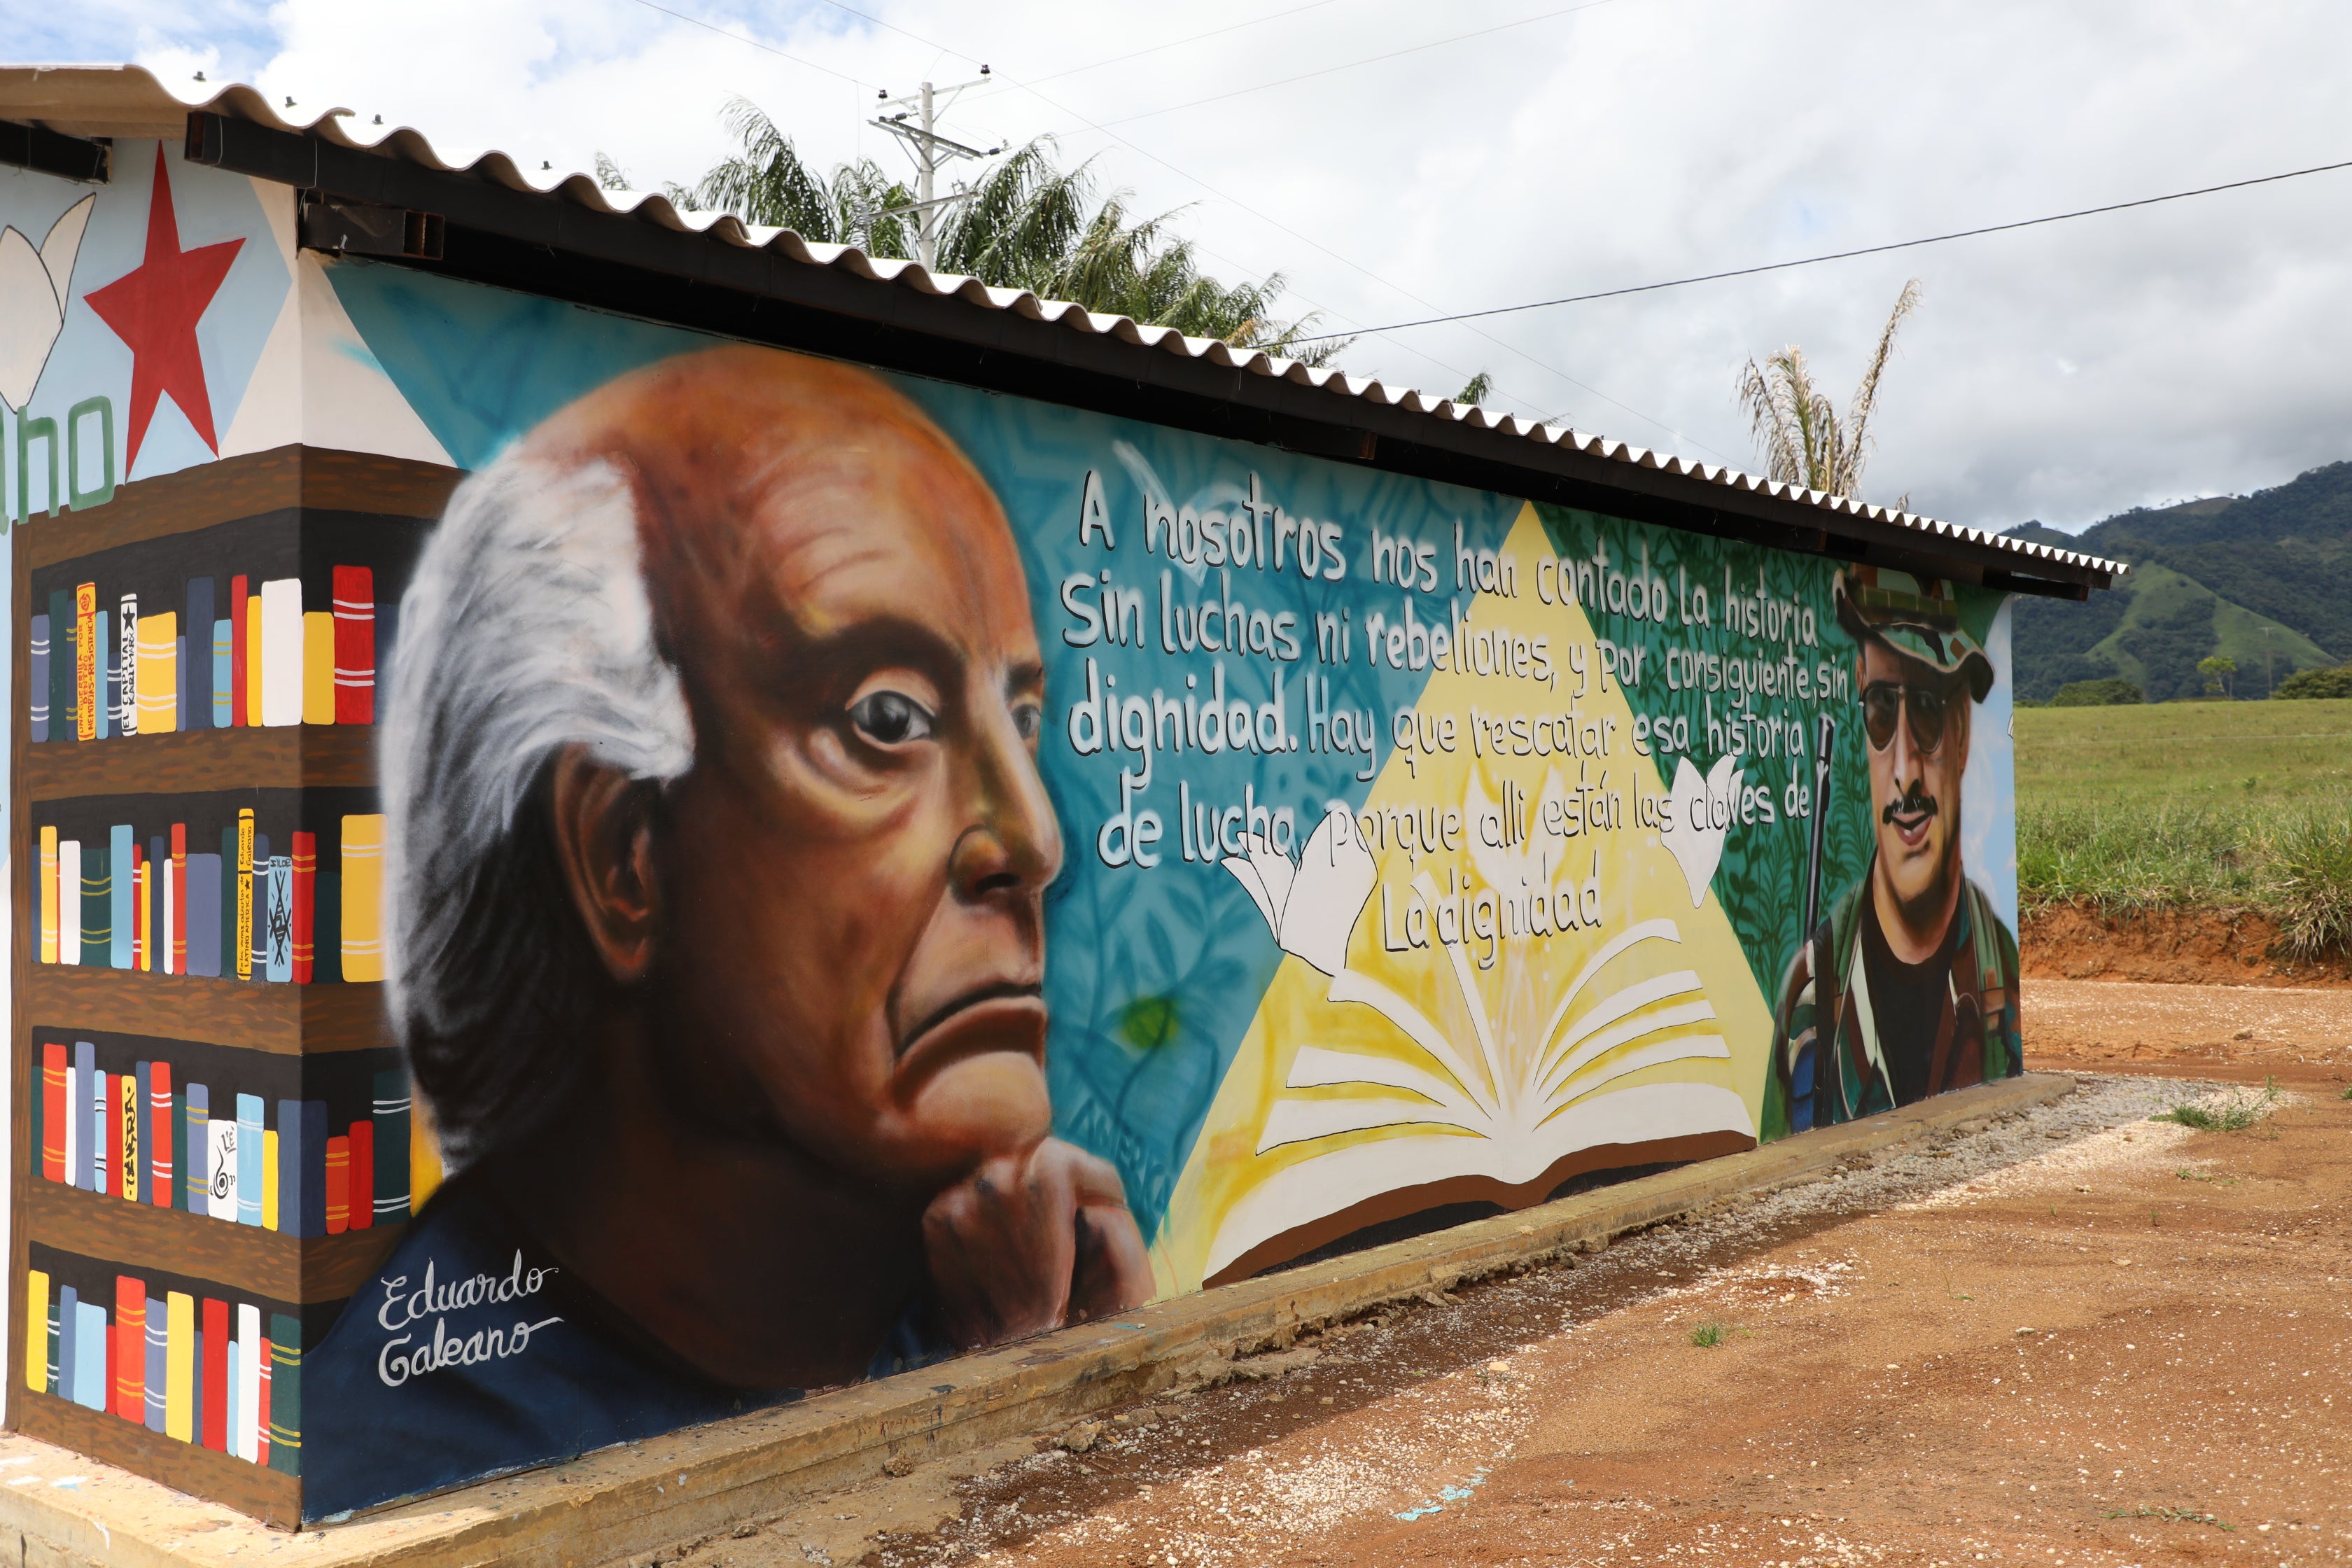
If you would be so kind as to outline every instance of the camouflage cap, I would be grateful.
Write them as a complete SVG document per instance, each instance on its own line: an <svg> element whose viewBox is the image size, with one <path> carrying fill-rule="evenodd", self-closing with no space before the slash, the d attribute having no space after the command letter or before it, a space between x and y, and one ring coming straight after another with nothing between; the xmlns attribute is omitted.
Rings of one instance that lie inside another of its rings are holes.
<svg viewBox="0 0 2352 1568"><path fill-rule="evenodd" d="M1950 584L1943 579L1919 579L1907 573L1868 565L1842 568L1833 583L1833 598L1839 624L1858 641L1874 639L1893 651L1947 674L1965 675L1974 700L1984 701L1996 678L1992 665L1981 644L1961 625L1961 607Z"/></svg>

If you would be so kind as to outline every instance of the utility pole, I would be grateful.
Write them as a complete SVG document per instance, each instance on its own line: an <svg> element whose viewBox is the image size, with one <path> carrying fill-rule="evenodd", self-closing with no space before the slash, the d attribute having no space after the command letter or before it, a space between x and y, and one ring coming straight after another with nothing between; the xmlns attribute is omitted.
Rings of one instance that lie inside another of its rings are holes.
<svg viewBox="0 0 2352 1568"><path fill-rule="evenodd" d="M990 68L982 64L979 79L942 89L923 81L919 93L892 100L882 91L886 113L869 122L905 142L916 166L916 202L863 213L870 246L873 222L884 216L914 216L917 258L927 268L936 268L939 235L944 212L972 195L961 184L944 196L936 192L938 171L959 158L982 159L1003 152L1003 146L981 150L940 135L937 130L938 118L962 90L989 82Z"/></svg>

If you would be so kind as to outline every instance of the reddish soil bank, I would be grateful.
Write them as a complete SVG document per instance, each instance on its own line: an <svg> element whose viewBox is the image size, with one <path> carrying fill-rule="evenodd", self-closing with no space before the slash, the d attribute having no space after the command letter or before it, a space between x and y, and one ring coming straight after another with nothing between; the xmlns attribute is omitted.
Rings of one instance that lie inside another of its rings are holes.
<svg viewBox="0 0 2352 1568"><path fill-rule="evenodd" d="M2078 906L2060 906L2025 913L2021 932L2021 961L2028 978L2075 980L2108 979L2157 983L2352 988L2352 963L2340 954L2317 963L2294 963L2274 954L2278 930L2271 921L2252 912L2226 913L2209 910L2159 910L2126 917L2103 916Z"/></svg>
<svg viewBox="0 0 2352 1568"><path fill-rule="evenodd" d="M2164 984L2108 981L2065 981L2028 977L2021 988L2027 1066L2037 1069L2186 1073L2202 1078L2256 1083L2272 1075L2288 1086L2339 1087L2352 1079L2352 987L2322 988Z"/></svg>

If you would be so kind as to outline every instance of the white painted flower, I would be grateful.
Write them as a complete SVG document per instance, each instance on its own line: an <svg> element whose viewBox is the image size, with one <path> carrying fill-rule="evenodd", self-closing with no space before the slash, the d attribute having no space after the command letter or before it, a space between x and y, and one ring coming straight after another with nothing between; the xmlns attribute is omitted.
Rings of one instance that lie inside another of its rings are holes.
<svg viewBox="0 0 2352 1568"><path fill-rule="evenodd" d="M20 413L28 403L63 326L72 270L94 204L93 195L85 196L55 221L39 248L12 226L0 230L0 400Z"/></svg>

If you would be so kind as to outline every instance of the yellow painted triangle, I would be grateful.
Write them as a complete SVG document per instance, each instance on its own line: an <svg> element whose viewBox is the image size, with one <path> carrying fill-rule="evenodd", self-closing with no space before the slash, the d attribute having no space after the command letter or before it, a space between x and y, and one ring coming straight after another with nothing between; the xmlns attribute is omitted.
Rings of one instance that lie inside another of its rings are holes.
<svg viewBox="0 0 2352 1568"><path fill-rule="evenodd" d="M1161 1286L1178 1290L1255 1272L1365 1228L1465 1201L1526 1206L1580 1172L1727 1152L1753 1144L1772 1020L1728 920L1706 882L1695 905L1688 876L1641 806L1667 794L1656 759L1634 752L1633 708L1603 669L1593 630L1579 605L1539 603L1532 568L1549 548L1533 507L1527 506L1503 547L1517 563L1516 596L1482 592L1468 602L1453 669L1433 672L1415 712L1415 743L1394 752L1356 818L1329 820L1302 851L1297 870L1259 879L1287 951L1225 1077L1177 1184L1154 1256Z"/></svg>

